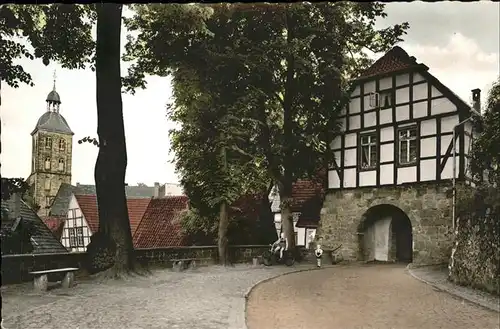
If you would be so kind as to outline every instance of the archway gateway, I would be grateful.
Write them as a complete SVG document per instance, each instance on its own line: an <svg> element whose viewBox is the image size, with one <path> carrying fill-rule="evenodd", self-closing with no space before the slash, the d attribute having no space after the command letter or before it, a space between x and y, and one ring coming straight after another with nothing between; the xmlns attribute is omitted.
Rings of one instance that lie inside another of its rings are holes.
<svg viewBox="0 0 500 329"><path fill-rule="evenodd" d="M413 259L413 239L411 222L407 215L399 208L394 205L383 204L372 207L365 212L358 227L359 247L359 253L360 259L367 261L400 262L410 263Z"/></svg>

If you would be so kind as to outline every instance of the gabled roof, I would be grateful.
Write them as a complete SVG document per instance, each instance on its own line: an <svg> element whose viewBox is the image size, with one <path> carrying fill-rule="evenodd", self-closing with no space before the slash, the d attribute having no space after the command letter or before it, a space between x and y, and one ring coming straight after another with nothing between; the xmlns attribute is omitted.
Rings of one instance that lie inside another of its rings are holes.
<svg viewBox="0 0 500 329"><path fill-rule="evenodd" d="M51 231L31 208L22 200L20 200L20 216L24 220L32 223L37 233L32 237L34 241L33 246L33 254L48 253L63 253L67 252L66 248L61 243L52 233ZM12 212L15 206L14 196L6 201L2 201L1 206L2 211L7 212L12 220L6 220L2 219L2 230L11 229L14 221ZM3 250L1 254L4 254Z"/></svg>
<svg viewBox="0 0 500 329"><path fill-rule="evenodd" d="M159 199L151 199L148 207L133 237L134 248L154 248L182 246L186 240L181 231L180 213L188 208L188 198L185 196L172 196Z"/></svg>
<svg viewBox="0 0 500 329"><path fill-rule="evenodd" d="M83 214L88 225L92 233L97 232L99 227L99 221L97 201L97 195L75 195L75 197ZM132 236L137 229L149 204L151 199L142 199L127 199L127 204Z"/></svg>
<svg viewBox="0 0 500 329"><path fill-rule="evenodd" d="M372 78L379 76L393 74L404 71L417 71L423 75L427 80L453 103L458 109L461 112L468 115L471 108L469 104L468 104L438 80L438 79L428 72L429 68L425 65L417 62L415 57L411 56L402 48L398 46L395 46L367 69L355 80L355 82Z"/></svg>
<svg viewBox="0 0 500 329"><path fill-rule="evenodd" d="M78 195L96 195L95 185L83 185L79 184L76 186L71 185L66 183L62 183L51 206L50 213L51 216L66 216L68 211L69 203L73 194ZM132 186L126 186L125 190L127 198L134 199L142 198L145 199L149 199L154 196L154 187Z"/></svg>
<svg viewBox="0 0 500 329"><path fill-rule="evenodd" d="M419 64L416 61L415 57L410 57L407 52L400 47L399 46L395 46L367 69L356 79L359 80L394 72L401 71L413 68L419 68L426 67L425 65Z"/></svg>

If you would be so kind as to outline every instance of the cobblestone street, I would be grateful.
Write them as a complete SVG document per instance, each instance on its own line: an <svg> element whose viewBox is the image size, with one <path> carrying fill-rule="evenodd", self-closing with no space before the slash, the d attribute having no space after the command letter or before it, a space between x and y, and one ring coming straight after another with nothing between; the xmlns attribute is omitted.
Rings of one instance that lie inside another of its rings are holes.
<svg viewBox="0 0 500 329"><path fill-rule="evenodd" d="M52 290L42 295L34 293L30 284L2 287L2 308L3 326L7 329L57 329L61 328L74 329L112 328L149 329L161 328L168 329L245 329L245 302L244 295L251 286L261 280L283 273L312 266L255 268L245 265L239 265L228 269L215 266L205 267L178 273L167 270L156 270L151 277L135 277L122 281L110 281L105 284L101 284L91 281L82 281L74 288L66 290L60 288Z"/></svg>
<svg viewBox="0 0 500 329"><path fill-rule="evenodd" d="M451 329L498 329L500 324L499 314L449 295L413 278L402 265L352 265L331 268L318 271L303 272L282 276L259 285L250 294L247 309L247 324L250 329L274 329L278 328L295 329L412 329L430 328Z"/></svg>

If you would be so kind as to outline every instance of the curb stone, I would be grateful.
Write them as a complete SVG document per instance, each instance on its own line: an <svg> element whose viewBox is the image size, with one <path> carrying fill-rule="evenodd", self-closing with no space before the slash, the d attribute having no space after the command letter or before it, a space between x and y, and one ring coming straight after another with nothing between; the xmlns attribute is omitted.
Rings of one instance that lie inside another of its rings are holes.
<svg viewBox="0 0 500 329"><path fill-rule="evenodd" d="M452 296L466 300L471 303L482 307L495 312L500 313L500 308L492 306L487 302L473 298L465 294L458 293L447 287L442 284L432 282L422 278L415 274L414 274L412 270L418 268L426 266L416 266L409 263L406 268L407 272L414 278L439 290L440 291L445 292Z"/></svg>
<svg viewBox="0 0 500 329"><path fill-rule="evenodd" d="M280 273L274 276L263 279L254 284L249 288L248 287L247 291L244 296L245 300L244 315L244 327L241 329L248 329L247 322L247 314L248 300L251 293L256 287L264 283L280 277L292 274L303 272L321 270L334 267L334 265L326 265L328 266L323 266L319 268L315 266L310 268L301 269L293 270L289 272Z"/></svg>

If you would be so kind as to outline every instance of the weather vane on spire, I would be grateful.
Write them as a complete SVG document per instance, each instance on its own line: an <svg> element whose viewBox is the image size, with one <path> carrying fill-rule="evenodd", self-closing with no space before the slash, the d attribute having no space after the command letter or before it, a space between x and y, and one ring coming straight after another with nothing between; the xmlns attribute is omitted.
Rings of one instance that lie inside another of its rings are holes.
<svg viewBox="0 0 500 329"><path fill-rule="evenodd" d="M56 69L54 69L53 78L53 89L55 92L56 88L56 76L57 78L56 73Z"/></svg>

